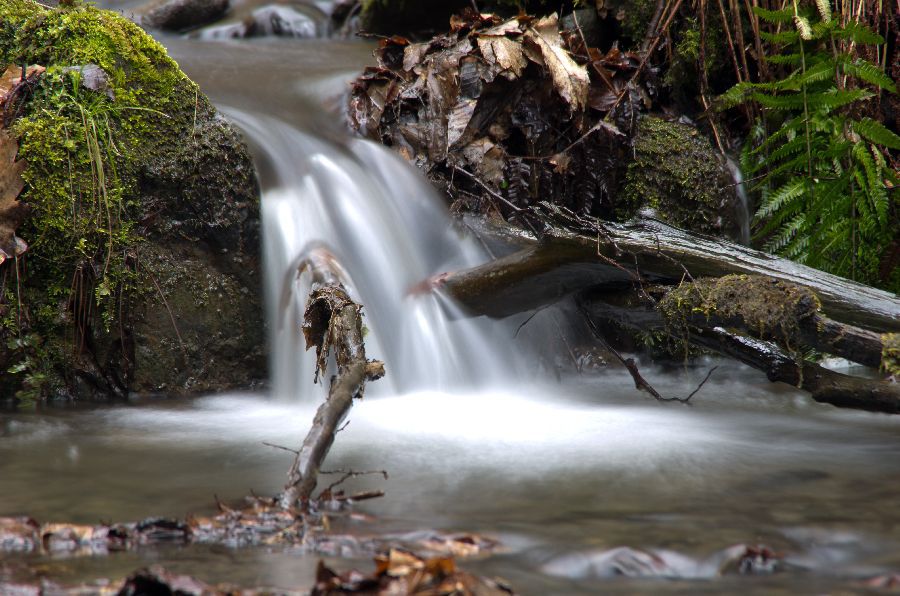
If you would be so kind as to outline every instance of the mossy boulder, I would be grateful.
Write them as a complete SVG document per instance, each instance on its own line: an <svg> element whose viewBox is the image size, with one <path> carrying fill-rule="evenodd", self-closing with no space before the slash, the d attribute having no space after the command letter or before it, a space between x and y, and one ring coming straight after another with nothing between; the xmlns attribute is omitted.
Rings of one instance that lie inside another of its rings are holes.
<svg viewBox="0 0 900 596"><path fill-rule="evenodd" d="M628 166L623 186L619 194L619 216L627 217L642 209L651 208L661 220L692 231L741 239L741 229L746 219L746 207L742 205L732 178L722 158L707 139L694 127L677 122L670 122L657 117L648 116L640 119L634 139L633 160Z"/></svg>
<svg viewBox="0 0 900 596"><path fill-rule="evenodd" d="M7 282L1 300L0 384L7 396L118 395L161 389L175 393L245 386L264 376L263 336L257 272L259 193L249 153L240 137L155 41L136 25L111 12L84 5L51 9L28 0L0 0L0 64L41 64L48 69L21 104L14 106L12 129L19 140L19 157L27 160L26 186L20 198L32 207L32 215L18 232L31 246L16 272L5 271ZM106 87L99 91L83 84L86 66L107 74ZM179 366L171 364L173 347L163 339L173 333L188 345L195 336L204 349L178 346ZM204 302L179 299L186 293L199 297L202 288L209 288ZM230 327L221 325L220 318L238 321ZM217 354L213 366L203 354Z"/></svg>

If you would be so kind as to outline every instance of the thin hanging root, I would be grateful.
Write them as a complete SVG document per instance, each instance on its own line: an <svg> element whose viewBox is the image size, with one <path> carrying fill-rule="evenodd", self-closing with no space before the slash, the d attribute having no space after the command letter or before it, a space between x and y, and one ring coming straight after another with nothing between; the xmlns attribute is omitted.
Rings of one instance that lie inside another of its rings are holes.
<svg viewBox="0 0 900 596"><path fill-rule="evenodd" d="M311 271L315 279L305 311L303 329L308 348L315 347L317 352L316 378L324 374L329 355L333 353L338 370L332 381L327 399L317 410L312 426L296 456L288 476L288 482L280 498L280 505L289 511L299 502L305 508L315 488L319 472L344 419L352 406L354 398L361 398L367 381L379 379L384 375L383 362L366 360L363 337L362 308L351 299L340 282L330 259L318 258L313 254L300 265L299 269Z"/></svg>

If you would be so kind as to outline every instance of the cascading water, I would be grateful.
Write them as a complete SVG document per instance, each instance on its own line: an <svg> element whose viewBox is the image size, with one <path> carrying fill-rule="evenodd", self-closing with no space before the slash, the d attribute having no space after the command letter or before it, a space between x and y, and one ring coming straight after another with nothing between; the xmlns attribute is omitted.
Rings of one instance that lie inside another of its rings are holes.
<svg viewBox="0 0 900 596"><path fill-rule="evenodd" d="M476 386L485 387L508 376L512 364L498 340L497 323L452 316L453 304L436 292L417 293L410 290L437 272L477 265L486 259L475 243L459 236L431 187L400 159L378 145L358 139L333 142L309 135L274 119L230 110L229 114L263 150L264 182L262 212L272 359L273 392L281 396L302 394L313 378L313 357L305 353L299 328L309 287L308 275L298 275L298 266L310 251L328 251L338 263L348 290L366 309L366 322L372 332L366 339L368 354L385 360L390 387L397 392L425 389L448 390Z"/></svg>

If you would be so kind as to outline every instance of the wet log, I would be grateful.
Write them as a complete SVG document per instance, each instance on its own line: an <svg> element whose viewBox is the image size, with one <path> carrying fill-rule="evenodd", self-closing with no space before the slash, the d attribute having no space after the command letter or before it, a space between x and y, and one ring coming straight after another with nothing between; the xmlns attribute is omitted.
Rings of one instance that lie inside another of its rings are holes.
<svg viewBox="0 0 900 596"><path fill-rule="evenodd" d="M334 266L335 260L325 250L317 249L299 266L298 272L310 271L314 279L304 315L303 331L308 349L312 347L316 349L316 381L325 375L330 354L334 356L337 367L336 373L332 379L327 399L317 410L312 426L296 456L288 475L288 482L280 498L282 508L293 508L297 502L306 504L316 486L320 468L331 447L342 422L352 406L354 399L362 396L367 381L381 378L384 374L383 362L367 360L363 338L361 307L349 297Z"/></svg>
<svg viewBox="0 0 900 596"><path fill-rule="evenodd" d="M677 283L687 277L718 277L730 274L762 275L810 288L820 300L822 312L831 320L880 333L900 331L900 299L895 295L721 239L687 232L653 219L646 218L625 224L598 223L582 219L564 222L569 229L578 229L576 234L555 225L531 246L476 268L443 274L435 283L472 313L496 317L503 317L554 302L576 291L596 286L619 287L642 283ZM544 205L550 216L570 218L557 208Z"/></svg>
<svg viewBox="0 0 900 596"><path fill-rule="evenodd" d="M770 381L787 383L808 392L815 401L841 407L888 413L900 413L900 384L880 379L868 379L846 375L804 360L796 360L775 344L729 331L717 324L722 321L692 318L688 334L684 339L695 345L725 355L764 372ZM589 292L577 298L582 310L598 325L615 325L634 331L655 332L668 330L665 319L658 309L648 304L635 300L633 294Z"/></svg>

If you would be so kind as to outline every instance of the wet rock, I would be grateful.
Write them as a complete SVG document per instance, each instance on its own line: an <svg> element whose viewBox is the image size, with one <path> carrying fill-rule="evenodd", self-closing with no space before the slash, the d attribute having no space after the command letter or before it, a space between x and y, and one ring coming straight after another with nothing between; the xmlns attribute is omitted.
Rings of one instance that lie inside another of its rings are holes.
<svg viewBox="0 0 900 596"><path fill-rule="evenodd" d="M249 15L238 22L220 24L206 28L198 34L200 38L207 39L221 39L272 36L298 38L316 38L324 33L322 24L325 20L324 16L318 19L302 11L290 6L280 5L268 5L256 9Z"/></svg>
<svg viewBox="0 0 900 596"><path fill-rule="evenodd" d="M224 16L229 7L229 0L160 0L147 6L139 11L143 13L141 24L148 27L176 31L181 31L196 28L214 21Z"/></svg>

